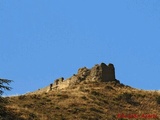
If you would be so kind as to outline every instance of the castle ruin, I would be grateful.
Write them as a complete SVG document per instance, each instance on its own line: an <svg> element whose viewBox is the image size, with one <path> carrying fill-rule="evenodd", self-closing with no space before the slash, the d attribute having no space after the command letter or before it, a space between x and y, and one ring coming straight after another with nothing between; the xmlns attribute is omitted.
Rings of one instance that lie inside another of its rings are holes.
<svg viewBox="0 0 160 120"><path fill-rule="evenodd" d="M101 63L99 66L98 64L93 67L94 68L89 69L85 67L79 69L77 74L75 74L71 77L65 80L64 79L63 77L58 79L54 80L54 83L50 84L49 90L46 91L50 91L56 89L61 89L66 88L73 85L78 84L83 81L90 82L98 81L103 82L116 81L115 74L115 70L114 65L110 63L111 64L106 65L105 63Z"/></svg>

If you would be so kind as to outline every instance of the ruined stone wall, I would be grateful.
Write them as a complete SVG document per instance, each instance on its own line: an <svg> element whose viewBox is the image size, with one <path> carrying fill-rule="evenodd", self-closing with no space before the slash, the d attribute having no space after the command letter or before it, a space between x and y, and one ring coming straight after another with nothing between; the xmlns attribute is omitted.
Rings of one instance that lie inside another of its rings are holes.
<svg viewBox="0 0 160 120"><path fill-rule="evenodd" d="M96 65L91 69L89 69L85 67L79 69L77 74L75 74L71 77L65 80L63 79L65 78L60 78L55 80L53 84L50 84L50 90L58 89L62 89L73 85L78 84L83 81L89 82L92 81L98 81L105 82L117 80L115 78L115 69L113 64L106 65L105 63L101 63L100 65Z"/></svg>

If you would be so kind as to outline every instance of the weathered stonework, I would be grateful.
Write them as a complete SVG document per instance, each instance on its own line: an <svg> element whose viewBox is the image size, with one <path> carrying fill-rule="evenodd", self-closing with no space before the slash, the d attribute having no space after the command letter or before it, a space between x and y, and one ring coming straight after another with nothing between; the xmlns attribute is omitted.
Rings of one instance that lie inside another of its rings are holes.
<svg viewBox="0 0 160 120"><path fill-rule="evenodd" d="M72 86L76 84L78 84L83 81L89 82L96 81L107 82L112 81L116 81L115 74L115 69L113 64L106 65L105 63L101 63L99 66L98 64L93 67L94 68L89 69L85 67L79 69L77 74L74 74L72 77L65 80L63 79L65 78L60 78L55 80L53 84L50 84L50 87L48 91L50 91L56 89L61 89L66 88L70 86Z"/></svg>

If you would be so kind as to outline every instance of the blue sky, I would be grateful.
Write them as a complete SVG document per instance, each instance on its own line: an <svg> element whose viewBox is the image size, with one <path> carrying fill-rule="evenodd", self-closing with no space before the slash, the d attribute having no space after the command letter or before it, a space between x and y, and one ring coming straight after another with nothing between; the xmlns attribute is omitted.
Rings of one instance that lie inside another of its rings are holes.
<svg viewBox="0 0 160 120"><path fill-rule="evenodd" d="M1 0L0 3L0 77L15 80L10 86L13 87L12 91L7 92L3 95L22 94L29 91L33 91L48 85L53 82L57 78L62 77L67 78L76 73L78 68L86 66L86 67L90 68L102 62L114 64L116 69L116 78L125 84L136 88L149 90L151 89L156 90L160 89L159 83L160 77L159 78L160 64L160 46L160 0L100 0L102 1L94 0L46 0L48 1L40 0Z"/></svg>

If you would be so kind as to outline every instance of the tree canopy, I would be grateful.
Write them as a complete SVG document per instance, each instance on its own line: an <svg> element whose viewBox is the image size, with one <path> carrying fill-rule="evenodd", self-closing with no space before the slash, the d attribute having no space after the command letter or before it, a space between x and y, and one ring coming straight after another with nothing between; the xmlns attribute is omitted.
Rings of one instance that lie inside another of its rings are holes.
<svg viewBox="0 0 160 120"><path fill-rule="evenodd" d="M10 91L12 88L8 86L10 82L11 84L12 80L4 79L0 78L0 97L4 92L4 90L6 90Z"/></svg>

